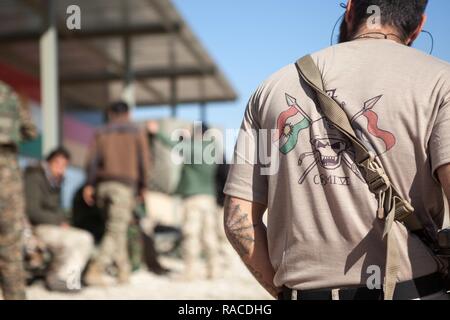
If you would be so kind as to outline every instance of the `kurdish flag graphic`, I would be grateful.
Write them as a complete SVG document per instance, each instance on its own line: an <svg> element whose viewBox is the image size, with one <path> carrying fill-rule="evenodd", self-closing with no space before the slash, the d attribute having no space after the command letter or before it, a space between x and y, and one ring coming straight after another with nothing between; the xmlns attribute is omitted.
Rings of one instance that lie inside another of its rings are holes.
<svg viewBox="0 0 450 320"><path fill-rule="evenodd" d="M379 116L374 110L376 105L382 97L382 95L373 98L366 101L362 110L355 115L352 119L352 123L358 119L363 116L367 119L367 132L373 136L379 139L384 142L385 148L385 152L389 151L395 146L397 141L395 136L391 131L384 130L379 127Z"/></svg>
<svg viewBox="0 0 450 320"><path fill-rule="evenodd" d="M286 95L286 99L289 109L288 109L280 114L277 121L277 133L274 135L273 140L275 142L279 141L280 150L283 154L287 154L293 150L297 144L298 140L299 133L303 130L310 127L312 122L311 118L303 111L297 103L295 98L287 94Z"/></svg>

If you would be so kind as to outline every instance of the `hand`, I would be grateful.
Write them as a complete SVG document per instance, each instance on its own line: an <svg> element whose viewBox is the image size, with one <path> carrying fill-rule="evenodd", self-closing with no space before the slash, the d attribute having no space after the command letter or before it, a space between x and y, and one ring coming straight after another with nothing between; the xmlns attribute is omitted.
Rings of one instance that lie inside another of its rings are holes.
<svg viewBox="0 0 450 320"><path fill-rule="evenodd" d="M90 186L86 186L83 190L83 198L87 205L89 206L93 206L95 203L94 195L95 191L94 187Z"/></svg>
<svg viewBox="0 0 450 320"><path fill-rule="evenodd" d="M147 122L146 127L149 133L154 134L158 133L160 127L158 122L154 120L151 120Z"/></svg>

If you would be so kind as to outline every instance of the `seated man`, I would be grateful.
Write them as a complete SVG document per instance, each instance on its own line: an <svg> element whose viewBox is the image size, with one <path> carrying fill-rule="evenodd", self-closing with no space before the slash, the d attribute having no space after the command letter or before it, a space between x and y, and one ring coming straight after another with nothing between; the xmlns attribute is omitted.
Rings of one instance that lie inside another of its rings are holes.
<svg viewBox="0 0 450 320"><path fill-rule="evenodd" d="M61 207L61 186L65 172L70 160L70 155L65 149L59 148L49 154L47 160L26 169L25 178L26 212L29 219L34 228L35 234L49 249L53 255L52 265L46 279L47 286L50 290L67 292L78 291L81 287L81 274L89 259L93 248L93 238L88 232L68 226L67 219Z"/></svg>

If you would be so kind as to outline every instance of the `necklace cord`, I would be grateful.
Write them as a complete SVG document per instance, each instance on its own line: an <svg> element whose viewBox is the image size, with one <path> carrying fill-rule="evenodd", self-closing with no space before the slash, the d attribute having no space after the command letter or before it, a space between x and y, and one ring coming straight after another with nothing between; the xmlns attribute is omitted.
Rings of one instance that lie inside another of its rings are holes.
<svg viewBox="0 0 450 320"><path fill-rule="evenodd" d="M394 33L373 32L372 32L368 32L360 35L353 38L353 40L358 39L370 38L373 39L380 39L377 37L369 36L372 35L379 35L384 37L384 39L388 39L389 36L397 38L400 42L404 43L404 42L401 37Z"/></svg>

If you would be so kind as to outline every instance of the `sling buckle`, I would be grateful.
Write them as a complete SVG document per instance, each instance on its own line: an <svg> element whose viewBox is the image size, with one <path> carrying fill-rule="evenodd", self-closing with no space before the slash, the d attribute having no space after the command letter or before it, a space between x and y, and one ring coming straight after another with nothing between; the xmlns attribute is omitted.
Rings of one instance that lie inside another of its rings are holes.
<svg viewBox="0 0 450 320"><path fill-rule="evenodd" d="M411 215L413 214L414 210L414 209L411 204L407 201L399 197L396 196L392 198L395 203L395 220L402 222L406 219Z"/></svg>
<svg viewBox="0 0 450 320"><path fill-rule="evenodd" d="M372 193L379 194L388 190L391 186L390 180L382 166L379 165L376 160L370 158L360 164L360 167L362 167L365 174L365 179L368 185L369 189Z"/></svg>

